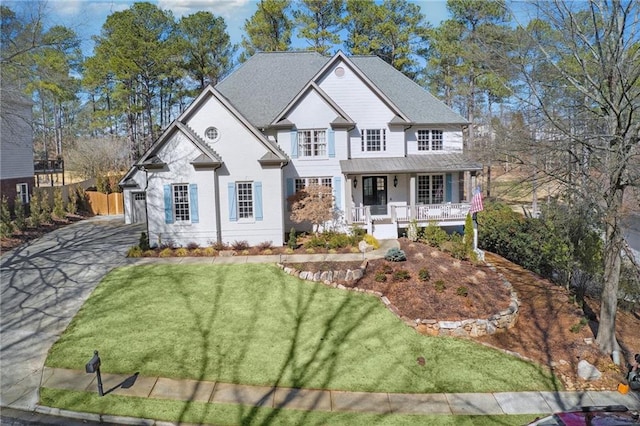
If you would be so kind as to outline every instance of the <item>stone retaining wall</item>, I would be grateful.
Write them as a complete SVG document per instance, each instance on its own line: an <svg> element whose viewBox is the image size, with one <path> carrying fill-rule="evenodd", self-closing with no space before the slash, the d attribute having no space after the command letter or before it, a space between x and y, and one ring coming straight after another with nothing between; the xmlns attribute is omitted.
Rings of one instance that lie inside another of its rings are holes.
<svg viewBox="0 0 640 426"><path fill-rule="evenodd" d="M518 317L520 301L517 294L510 283L501 276L501 284L510 291L511 300L508 308L485 319L468 319L457 321L442 321L435 319L412 319L402 316L396 307L380 292L362 289L357 287L349 288L335 282L339 281L356 282L364 276L368 261L364 260L359 269L352 270L324 271L320 272L302 271L278 263L279 267L286 273L306 280L323 283L331 287L377 295L388 309L409 326L414 328L419 332L426 335L441 336L476 337L498 333L513 327Z"/></svg>

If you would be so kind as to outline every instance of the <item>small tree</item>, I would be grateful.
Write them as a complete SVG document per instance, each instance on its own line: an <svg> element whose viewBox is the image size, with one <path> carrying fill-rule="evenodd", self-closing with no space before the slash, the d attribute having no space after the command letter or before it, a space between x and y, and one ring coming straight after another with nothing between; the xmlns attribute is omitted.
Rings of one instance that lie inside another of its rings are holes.
<svg viewBox="0 0 640 426"><path fill-rule="evenodd" d="M66 208L67 213L73 215L77 214L78 206L78 193L76 188L74 187L69 187L69 199Z"/></svg>
<svg viewBox="0 0 640 426"><path fill-rule="evenodd" d="M58 187L54 191L54 200L53 215L57 218L62 220L65 216L65 204L63 198L62 188Z"/></svg>
<svg viewBox="0 0 640 426"><path fill-rule="evenodd" d="M14 215L15 217L14 222L15 226L18 230L22 231L26 229L26 221L24 207L22 203L22 197L18 194L15 199L14 204Z"/></svg>
<svg viewBox="0 0 640 426"><path fill-rule="evenodd" d="M13 224L11 220L11 216L6 196L3 195L1 200L0 209L0 236L5 237L9 236L13 231Z"/></svg>
<svg viewBox="0 0 640 426"><path fill-rule="evenodd" d="M29 226L36 228L40 226L42 222L42 206L41 197L39 192L34 191L31 197L30 208Z"/></svg>
<svg viewBox="0 0 640 426"><path fill-rule="evenodd" d="M310 222L313 226L313 232L318 233L320 225L332 219L333 196L331 187L317 184L312 184L288 198L288 201L292 203L292 209L291 218L295 223Z"/></svg>
<svg viewBox="0 0 640 426"><path fill-rule="evenodd" d="M465 221L464 230L464 236L463 240L465 249L465 254L470 258L473 251L474 247L473 241L474 243L474 231L473 222L471 214L468 214Z"/></svg>

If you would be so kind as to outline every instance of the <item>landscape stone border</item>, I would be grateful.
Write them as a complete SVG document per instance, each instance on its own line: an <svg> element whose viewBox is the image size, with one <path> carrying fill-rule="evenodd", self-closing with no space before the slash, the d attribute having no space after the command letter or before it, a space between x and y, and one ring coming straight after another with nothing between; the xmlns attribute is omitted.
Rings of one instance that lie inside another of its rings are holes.
<svg viewBox="0 0 640 426"><path fill-rule="evenodd" d="M341 281L357 283L364 275L369 261L364 260L358 269L351 269L331 271L303 271L287 266L281 262L276 264L286 273L307 281L319 282L334 288L372 294L378 297L387 308L406 324L422 334L436 336L477 337L503 332L514 326L518 318L520 302L517 294L510 282L500 274L501 284L510 291L510 302L509 307L485 319L468 319L456 321L449 321L434 319L413 319L403 316L400 312L382 293L357 287L347 287L336 282ZM488 264L491 269L497 273L496 268Z"/></svg>

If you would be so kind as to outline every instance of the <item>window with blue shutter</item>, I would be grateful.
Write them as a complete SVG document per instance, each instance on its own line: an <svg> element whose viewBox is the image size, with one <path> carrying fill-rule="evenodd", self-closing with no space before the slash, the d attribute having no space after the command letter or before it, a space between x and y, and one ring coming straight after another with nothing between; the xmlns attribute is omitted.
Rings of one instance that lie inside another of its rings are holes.
<svg viewBox="0 0 640 426"><path fill-rule="evenodd" d="M330 129L329 128L327 132L328 138L328 155L330 158L334 158L336 154L335 151L335 134L334 130Z"/></svg>
<svg viewBox="0 0 640 426"><path fill-rule="evenodd" d="M445 201L447 202L451 202L452 200L452 189L453 185L452 178L452 174L448 173L447 172L445 179L446 182L445 187Z"/></svg>
<svg viewBox="0 0 640 426"><path fill-rule="evenodd" d="M165 219L165 223L169 224L173 223L173 216L172 193L172 189L171 185L166 184L168 185L164 185L164 205Z"/></svg>
<svg viewBox="0 0 640 426"><path fill-rule="evenodd" d="M342 210L342 186L341 181L342 181L341 177L337 176L338 177L334 177L334 181L335 201L335 206L337 210Z"/></svg>
<svg viewBox="0 0 640 426"><path fill-rule="evenodd" d="M292 131L290 132L291 142L291 157L294 158L298 158L298 142L297 131Z"/></svg>
<svg viewBox="0 0 640 426"><path fill-rule="evenodd" d="M228 196L229 218L230 221L237 221L236 197L235 186L235 182L229 182L228 185Z"/></svg>
<svg viewBox="0 0 640 426"><path fill-rule="evenodd" d="M190 205L191 223L199 223L198 202L198 197L197 184L189 184Z"/></svg>
<svg viewBox="0 0 640 426"><path fill-rule="evenodd" d="M259 181L254 182L254 186L255 208L255 217L256 221L263 221L263 206L262 187L262 183Z"/></svg>

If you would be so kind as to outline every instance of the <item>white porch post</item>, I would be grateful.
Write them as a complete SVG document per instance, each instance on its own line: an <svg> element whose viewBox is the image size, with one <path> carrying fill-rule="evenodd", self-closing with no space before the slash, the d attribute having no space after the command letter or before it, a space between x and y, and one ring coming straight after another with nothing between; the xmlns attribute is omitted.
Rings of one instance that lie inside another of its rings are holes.
<svg viewBox="0 0 640 426"><path fill-rule="evenodd" d="M345 206L344 204L346 224L352 224L353 220L352 213L353 204L352 193L352 189L353 181L351 176L347 176L345 180Z"/></svg>
<svg viewBox="0 0 640 426"><path fill-rule="evenodd" d="M410 220L414 219L416 215L416 209L415 211L416 201L416 173L410 174L409 185L410 189L409 196L409 212Z"/></svg>

